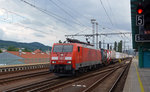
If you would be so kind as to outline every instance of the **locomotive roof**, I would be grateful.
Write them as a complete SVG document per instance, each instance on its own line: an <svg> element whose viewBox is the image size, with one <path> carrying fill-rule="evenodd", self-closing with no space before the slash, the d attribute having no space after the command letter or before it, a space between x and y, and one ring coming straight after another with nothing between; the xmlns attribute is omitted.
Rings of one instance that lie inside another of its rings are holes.
<svg viewBox="0 0 150 92"><path fill-rule="evenodd" d="M94 46L86 45L86 44L74 43L54 43L54 45L75 45L80 46L86 48L95 49Z"/></svg>

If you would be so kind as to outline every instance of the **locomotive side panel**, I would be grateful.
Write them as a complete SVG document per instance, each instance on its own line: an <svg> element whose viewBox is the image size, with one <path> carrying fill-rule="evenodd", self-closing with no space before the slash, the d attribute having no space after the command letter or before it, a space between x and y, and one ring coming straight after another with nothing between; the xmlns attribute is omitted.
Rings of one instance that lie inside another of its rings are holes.
<svg viewBox="0 0 150 92"><path fill-rule="evenodd" d="M76 70L77 70L82 67L90 66L98 64L99 64L103 63L101 61L101 54L99 50L92 49L90 48L82 47L82 51L81 54L82 52L82 57L80 61L81 62L76 62Z"/></svg>

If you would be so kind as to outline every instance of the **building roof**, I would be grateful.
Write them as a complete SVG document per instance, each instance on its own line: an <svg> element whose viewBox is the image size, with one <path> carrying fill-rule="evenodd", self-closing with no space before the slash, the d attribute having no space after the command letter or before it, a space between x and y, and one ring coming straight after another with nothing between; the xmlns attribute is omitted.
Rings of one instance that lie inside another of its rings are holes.
<svg viewBox="0 0 150 92"><path fill-rule="evenodd" d="M35 53L42 53L42 51L38 49L33 52Z"/></svg>
<svg viewBox="0 0 150 92"><path fill-rule="evenodd" d="M0 53L0 65L6 65L19 64L25 64L22 62L18 60L20 59L24 59L22 58L7 52L2 52L4 53Z"/></svg>
<svg viewBox="0 0 150 92"><path fill-rule="evenodd" d="M39 50L35 50L34 52L23 52L19 53L19 51L7 51L7 52L20 57L25 58L49 58L50 56L50 55Z"/></svg>

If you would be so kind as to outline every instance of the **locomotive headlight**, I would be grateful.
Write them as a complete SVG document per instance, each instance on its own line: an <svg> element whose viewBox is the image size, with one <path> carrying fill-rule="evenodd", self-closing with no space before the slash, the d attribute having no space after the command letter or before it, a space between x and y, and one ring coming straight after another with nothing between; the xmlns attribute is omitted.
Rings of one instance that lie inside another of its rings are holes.
<svg viewBox="0 0 150 92"><path fill-rule="evenodd" d="M71 64L71 61L67 61L68 64Z"/></svg>
<svg viewBox="0 0 150 92"><path fill-rule="evenodd" d="M65 57L65 60L72 60L72 57Z"/></svg>
<svg viewBox="0 0 150 92"><path fill-rule="evenodd" d="M52 64L55 64L56 62L57 61L52 61Z"/></svg>
<svg viewBox="0 0 150 92"><path fill-rule="evenodd" d="M50 59L54 60L58 60L58 57L53 57Z"/></svg>

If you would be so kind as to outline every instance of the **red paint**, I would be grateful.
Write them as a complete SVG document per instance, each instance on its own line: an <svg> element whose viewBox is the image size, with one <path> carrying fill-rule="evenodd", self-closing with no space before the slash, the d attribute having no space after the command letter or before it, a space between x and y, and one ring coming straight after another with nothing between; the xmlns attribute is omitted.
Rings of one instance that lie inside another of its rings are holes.
<svg viewBox="0 0 150 92"><path fill-rule="evenodd" d="M101 62L101 55L100 50L93 49L86 47L85 48L82 44L76 43L55 43L53 46L51 54L51 61L56 61L56 64L67 64L67 61L72 61L72 66L75 70L76 66L75 65L79 63L88 62L92 62L97 61ZM55 45L73 45L73 51L71 52L53 52L53 49ZM65 57L72 57L72 60L65 60ZM58 57L58 60L52 60L52 57ZM78 52L78 47L80 47L80 52ZM63 54L63 56L60 55ZM52 65L52 62L51 63Z"/></svg>
<svg viewBox="0 0 150 92"><path fill-rule="evenodd" d="M138 14L140 14L144 11L142 9L138 9Z"/></svg>

